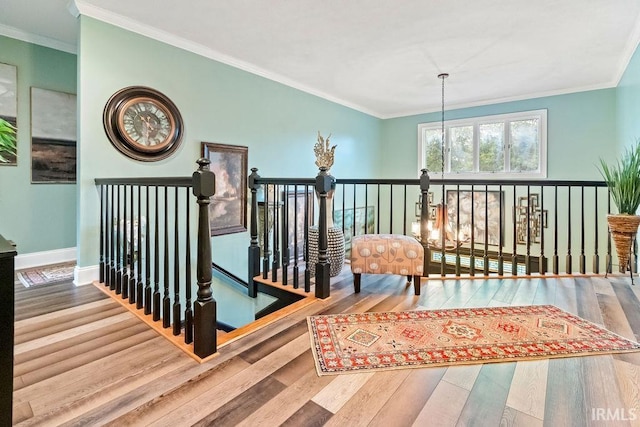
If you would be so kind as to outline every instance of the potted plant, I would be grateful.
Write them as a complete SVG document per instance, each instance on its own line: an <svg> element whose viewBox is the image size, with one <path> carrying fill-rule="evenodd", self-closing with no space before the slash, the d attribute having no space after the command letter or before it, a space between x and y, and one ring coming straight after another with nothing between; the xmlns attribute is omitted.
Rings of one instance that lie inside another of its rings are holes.
<svg viewBox="0 0 640 427"><path fill-rule="evenodd" d="M16 128L10 123L4 119L0 118L0 162L4 163L8 163L9 161L5 156L9 155L13 156L17 156L16 147Z"/></svg>
<svg viewBox="0 0 640 427"><path fill-rule="evenodd" d="M640 224L640 216L636 214L640 204L640 138L634 146L627 148L621 158L614 164L610 166L600 158L600 171L609 189L612 198L618 210L618 214L607 214L607 219L619 260L619 271L624 273L629 265L630 252L633 240Z"/></svg>

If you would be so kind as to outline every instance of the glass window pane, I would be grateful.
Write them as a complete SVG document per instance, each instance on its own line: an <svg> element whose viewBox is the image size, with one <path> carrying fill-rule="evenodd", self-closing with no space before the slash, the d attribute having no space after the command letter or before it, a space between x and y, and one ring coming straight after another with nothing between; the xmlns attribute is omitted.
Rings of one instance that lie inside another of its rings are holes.
<svg viewBox="0 0 640 427"><path fill-rule="evenodd" d="M473 172L473 168L474 164L473 159L473 126L462 126L458 127L450 127L451 159L451 172Z"/></svg>
<svg viewBox="0 0 640 427"><path fill-rule="evenodd" d="M488 123L479 125L479 172L500 172L504 171L504 123Z"/></svg>
<svg viewBox="0 0 640 427"><path fill-rule="evenodd" d="M442 172L441 151L441 130L432 129L430 130L425 130L423 138L425 142L424 147L425 152L423 153L425 162L422 164L425 164L429 172Z"/></svg>
<svg viewBox="0 0 640 427"><path fill-rule="evenodd" d="M526 120L516 121L511 122L510 130L511 134L510 163L510 169L514 172L524 172L537 171L539 168L539 150L538 143L539 139L538 132L538 119L530 119Z"/></svg>

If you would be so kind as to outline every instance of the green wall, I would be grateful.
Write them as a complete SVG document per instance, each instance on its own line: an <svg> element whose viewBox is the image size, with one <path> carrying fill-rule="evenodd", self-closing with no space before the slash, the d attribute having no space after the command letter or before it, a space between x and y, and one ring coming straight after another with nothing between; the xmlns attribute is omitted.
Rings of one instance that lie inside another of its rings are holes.
<svg viewBox="0 0 640 427"><path fill-rule="evenodd" d="M547 122L548 126L547 139L547 170L549 179L601 180L596 165L598 157L610 159L616 154L610 149L616 140L616 89L599 90L547 97L454 110L445 110L445 120L450 120L481 116L542 109L548 109ZM431 113L384 120L381 129L381 138L385 161L383 169L384 176L395 177L414 177L418 175L418 124L440 120L441 112Z"/></svg>
<svg viewBox="0 0 640 427"><path fill-rule="evenodd" d="M621 149L633 143L636 139L640 138L640 49L636 49L617 87L617 101L616 105L617 119L617 133L619 142Z"/></svg>
<svg viewBox="0 0 640 427"><path fill-rule="evenodd" d="M272 81L96 20L82 16L80 20L80 32L78 77L80 140L79 146L78 227L79 266L97 265L99 252L98 237L99 216L98 194L93 180L98 177L188 176L197 168L195 162L201 155L201 141L249 146L249 167L258 167L262 176L314 177L317 173L313 148L318 130L325 136L332 132L331 142L338 145L335 163L330 172L337 177L377 177L380 163L379 120L367 115ZM158 162L146 163L132 160L122 155L111 146L102 127L102 111L107 100L115 91L130 85L150 86L166 94L179 108L185 123L185 132L182 145L172 157ZM213 259L239 276L246 277L246 254L250 239L248 232L212 238Z"/></svg>
<svg viewBox="0 0 640 427"><path fill-rule="evenodd" d="M18 154L17 166L0 166L0 233L6 238L15 241L19 255L37 252L76 247L76 184L31 184L30 133L30 88L35 87L76 94L76 56L74 55L0 36L0 62L17 66L18 84L17 92L18 102L18 138L17 142Z"/></svg>

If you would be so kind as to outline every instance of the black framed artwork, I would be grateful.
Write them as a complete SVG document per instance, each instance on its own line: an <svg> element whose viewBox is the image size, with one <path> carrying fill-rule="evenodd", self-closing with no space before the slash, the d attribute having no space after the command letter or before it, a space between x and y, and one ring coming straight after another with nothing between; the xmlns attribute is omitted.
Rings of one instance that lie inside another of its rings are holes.
<svg viewBox="0 0 640 427"><path fill-rule="evenodd" d="M202 155L211 161L210 169L215 175L215 193L209 206L210 236L222 235L247 231L247 175L248 147L206 142L202 142Z"/></svg>

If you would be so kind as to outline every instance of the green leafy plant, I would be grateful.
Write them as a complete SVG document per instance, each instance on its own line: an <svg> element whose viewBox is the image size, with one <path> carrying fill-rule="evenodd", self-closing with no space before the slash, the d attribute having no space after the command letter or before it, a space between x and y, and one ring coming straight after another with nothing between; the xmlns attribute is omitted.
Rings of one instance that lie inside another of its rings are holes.
<svg viewBox="0 0 640 427"><path fill-rule="evenodd" d="M16 128L12 124L1 118L0 119L0 162L5 163L10 161L2 155L10 155L17 156L16 143Z"/></svg>
<svg viewBox="0 0 640 427"><path fill-rule="evenodd" d="M627 148L621 158L614 164L610 166L602 159L600 159L600 171L611 192L611 196L620 214L624 214L635 215L640 205L640 138L633 147Z"/></svg>

